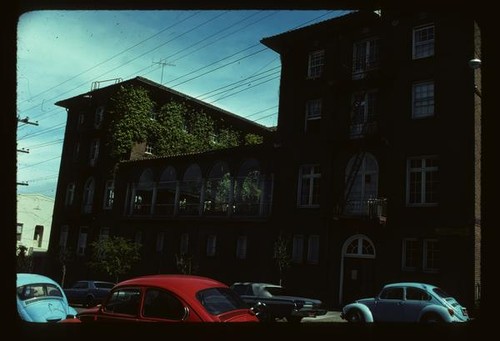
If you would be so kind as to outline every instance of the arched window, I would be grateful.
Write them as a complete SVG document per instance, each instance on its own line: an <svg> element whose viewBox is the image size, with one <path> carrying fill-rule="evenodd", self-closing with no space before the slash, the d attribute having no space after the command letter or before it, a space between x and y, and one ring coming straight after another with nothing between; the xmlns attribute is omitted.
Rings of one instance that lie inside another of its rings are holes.
<svg viewBox="0 0 500 341"><path fill-rule="evenodd" d="M202 179L201 171L200 167L196 164L191 164L186 170L184 174L183 179L180 184L179 205L179 213L187 215L199 215L199 210L201 197Z"/></svg>
<svg viewBox="0 0 500 341"><path fill-rule="evenodd" d="M145 169L142 173L136 186L133 195L133 203L132 201L133 214L138 215L149 215L151 212L152 199L154 187L153 177L153 173L151 169Z"/></svg>
<svg viewBox="0 0 500 341"><path fill-rule="evenodd" d="M223 215L228 213L230 199L231 185L231 178L228 166L226 162L217 162L212 168L208 176L206 184L204 203L204 214L211 215Z"/></svg>
<svg viewBox="0 0 500 341"><path fill-rule="evenodd" d="M344 246L344 255L348 257L367 258L375 258L375 248L373 244L366 236L360 235L356 235L347 240Z"/></svg>
<svg viewBox="0 0 500 341"><path fill-rule="evenodd" d="M234 205L233 203L234 214L239 215L258 215L260 211L260 206L262 191L262 183L260 166L258 161L254 159L249 159L244 162L240 168L236 180L235 178L234 193Z"/></svg>
<svg viewBox="0 0 500 341"><path fill-rule="evenodd" d="M369 215L369 200L377 198L378 192L378 165L374 156L369 153L360 153L353 156L348 163L346 170L346 180L345 184L346 188L346 204L344 212L348 214L357 215Z"/></svg>
<svg viewBox="0 0 500 341"><path fill-rule="evenodd" d="M162 173L157 188L157 192L155 208L155 214L160 215L173 215L175 211L175 207L177 187L177 177L175 168L171 166L167 166Z"/></svg>
<svg viewBox="0 0 500 341"><path fill-rule="evenodd" d="M91 178L88 178L84 185L83 196L83 213L91 213L95 189L95 181L93 177L89 177Z"/></svg>

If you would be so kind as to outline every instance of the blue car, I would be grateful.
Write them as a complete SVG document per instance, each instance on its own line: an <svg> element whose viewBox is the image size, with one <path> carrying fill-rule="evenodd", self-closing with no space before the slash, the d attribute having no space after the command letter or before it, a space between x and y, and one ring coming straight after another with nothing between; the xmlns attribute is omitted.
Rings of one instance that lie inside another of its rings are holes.
<svg viewBox="0 0 500 341"><path fill-rule="evenodd" d="M58 283L51 279L43 275L26 273L17 273L16 289L17 291L17 308L19 316L23 321L41 323L56 322L76 316L77 312L73 307L69 306L68 301L62 289Z"/></svg>
<svg viewBox="0 0 500 341"><path fill-rule="evenodd" d="M438 287L430 284L409 282L404 282L400 283L393 283L385 285L376 297L370 298L359 299L352 303L345 305L340 316L349 322L355 323L370 322L410 322L441 323L466 322L470 320L467 309L463 306L454 298Z"/></svg>

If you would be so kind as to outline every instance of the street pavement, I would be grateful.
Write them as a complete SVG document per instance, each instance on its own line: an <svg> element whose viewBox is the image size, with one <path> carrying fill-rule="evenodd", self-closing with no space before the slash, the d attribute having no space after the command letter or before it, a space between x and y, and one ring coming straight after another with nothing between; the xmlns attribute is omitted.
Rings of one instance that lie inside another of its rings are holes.
<svg viewBox="0 0 500 341"><path fill-rule="evenodd" d="M302 319L302 322L346 322L345 320L341 319L340 315L340 311L328 311L327 314L315 317L307 317Z"/></svg>

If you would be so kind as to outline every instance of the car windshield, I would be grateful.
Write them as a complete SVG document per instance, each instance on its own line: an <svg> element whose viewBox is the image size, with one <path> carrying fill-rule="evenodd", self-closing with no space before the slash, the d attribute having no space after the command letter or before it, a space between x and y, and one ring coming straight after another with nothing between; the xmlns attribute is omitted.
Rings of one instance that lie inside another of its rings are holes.
<svg viewBox="0 0 500 341"><path fill-rule="evenodd" d="M286 294L285 290L281 287L266 287L266 289L271 295L276 296L282 296L286 295Z"/></svg>
<svg viewBox="0 0 500 341"><path fill-rule="evenodd" d="M53 297L63 297L62 292L55 285L51 284L43 283L37 284L30 284L18 287L17 290L17 294L20 300L26 300L34 298Z"/></svg>
<svg viewBox="0 0 500 341"><path fill-rule="evenodd" d="M196 294L196 297L199 301L210 314L216 315L230 311L238 309L247 309L247 306L238 295L232 289L226 288L211 288L200 291Z"/></svg>

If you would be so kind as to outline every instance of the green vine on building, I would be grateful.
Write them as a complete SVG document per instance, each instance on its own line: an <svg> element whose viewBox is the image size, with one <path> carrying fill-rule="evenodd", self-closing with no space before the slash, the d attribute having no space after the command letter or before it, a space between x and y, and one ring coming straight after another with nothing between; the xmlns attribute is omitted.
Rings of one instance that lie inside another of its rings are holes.
<svg viewBox="0 0 500 341"><path fill-rule="evenodd" d="M186 102L172 100L161 106L156 112L156 104L150 97L148 91L141 87L127 86L122 86L111 100L111 107L109 111L112 117L109 127L109 136L108 145L111 156L120 160L126 158L133 146L139 143L146 143L153 148L154 156L167 156L185 153L201 152L245 145L259 144L263 142L263 137L257 134L245 133L234 129L224 122L223 118L214 119L201 109L193 107Z"/></svg>

